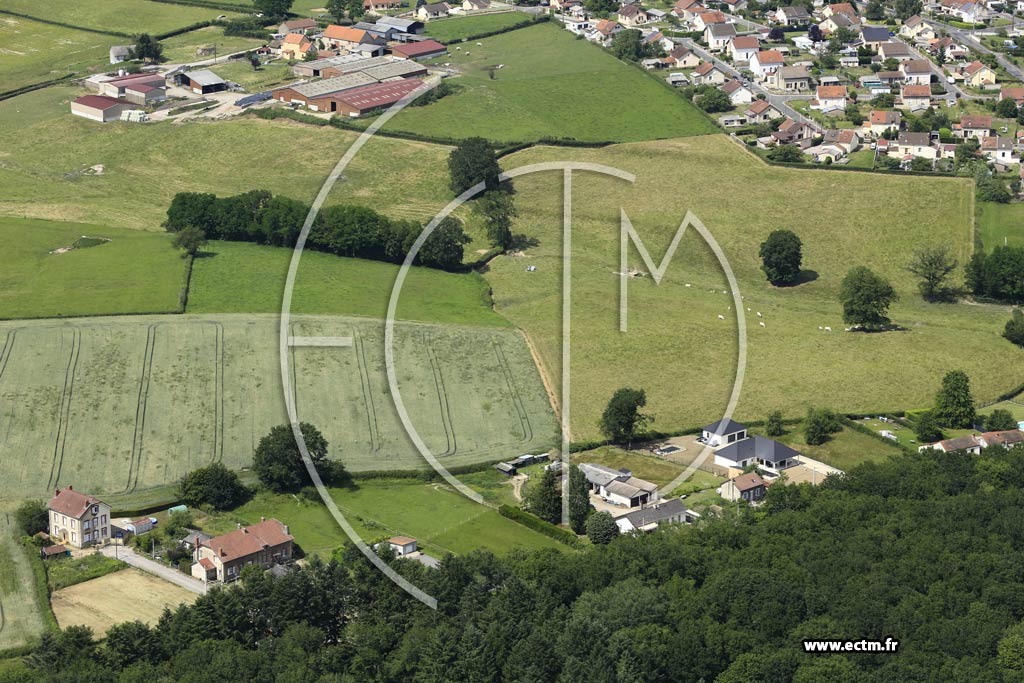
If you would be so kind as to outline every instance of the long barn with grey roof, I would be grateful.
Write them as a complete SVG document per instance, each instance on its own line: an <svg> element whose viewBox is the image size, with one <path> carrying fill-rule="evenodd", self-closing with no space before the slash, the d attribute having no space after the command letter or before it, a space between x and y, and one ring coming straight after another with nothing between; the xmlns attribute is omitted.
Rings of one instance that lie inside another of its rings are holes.
<svg viewBox="0 0 1024 683"><path fill-rule="evenodd" d="M330 111L329 107L322 107L317 100L354 88L377 83L377 79L360 72L335 77L307 83L293 85L272 91L273 99L287 103L297 103L306 106L315 111L325 110Z"/></svg>

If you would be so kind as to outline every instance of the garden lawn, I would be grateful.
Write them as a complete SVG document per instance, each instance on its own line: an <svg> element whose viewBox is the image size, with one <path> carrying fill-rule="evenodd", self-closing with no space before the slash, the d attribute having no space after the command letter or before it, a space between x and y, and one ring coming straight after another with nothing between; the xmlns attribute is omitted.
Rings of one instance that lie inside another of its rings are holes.
<svg viewBox="0 0 1024 683"><path fill-rule="evenodd" d="M86 73L98 71L108 64L108 49L118 40L113 37L55 26L0 13L0 93L62 77L70 73Z"/></svg>
<svg viewBox="0 0 1024 683"><path fill-rule="evenodd" d="M497 142L530 141L546 137L592 141L631 141L707 134L718 130L707 117L655 78L584 41L578 41L568 32L553 25L543 24L509 32L481 40L482 46L468 45L434 61L447 62L464 75L450 80L458 91L428 106L407 108L387 124L388 129L446 138L481 136Z"/></svg>
<svg viewBox="0 0 1024 683"><path fill-rule="evenodd" d="M293 250L245 243L216 241L207 246L193 268L188 309L189 313L276 313L281 311L285 280ZM302 255L291 307L292 313L345 314L384 318L399 265L306 251ZM399 301L398 318L418 321L508 327L508 321L491 309L487 283L476 273L455 274L433 269L415 267L410 270Z"/></svg>
<svg viewBox="0 0 1024 683"><path fill-rule="evenodd" d="M1019 203L1009 204L1002 204L990 202L979 202L978 207L978 214L977 218L979 234L986 251L991 251L997 247L1005 244L1018 247L1024 246L1024 204Z"/></svg>
<svg viewBox="0 0 1024 683"><path fill-rule="evenodd" d="M111 558L97 552L76 558L58 558L49 560L45 563L49 588L51 592L100 577L125 568L125 563L119 560Z"/></svg>
<svg viewBox="0 0 1024 683"><path fill-rule="evenodd" d="M169 235L66 222L7 217L0 217L0 238L6 246L0 253L0 318L58 317L63 316L177 311L180 292L184 284L185 262L171 245ZM109 242L58 254L49 252L71 245L83 235L110 238Z"/></svg>
<svg viewBox="0 0 1024 683"><path fill-rule="evenodd" d="M835 434L824 444L811 446L805 442L803 424L787 425L787 432L782 436L772 438L793 448L806 457L846 471L861 463L878 461L886 459L902 452L896 445L892 445L848 427Z"/></svg>
<svg viewBox="0 0 1024 683"><path fill-rule="evenodd" d="M454 16L441 20L430 21L426 31L427 35L445 44L455 43L472 36L507 28L511 26L531 22L530 15L517 12L505 12L471 16Z"/></svg>
<svg viewBox="0 0 1024 683"><path fill-rule="evenodd" d="M961 263L968 261L972 247L973 188L967 180L792 169L769 166L723 136L702 136L670 141L617 145L595 150L538 147L503 157L503 168L557 160L595 161L638 174L636 184L579 171L573 181L572 333L573 438L596 438L599 417L613 391L623 386L644 387L659 432L698 427L722 416L735 378L738 349L736 311L718 261L693 228L686 233L659 286L649 277L628 279L628 333L619 332L620 208L624 209L655 262L659 263L688 209L694 211L715 237L737 276L748 337L746 373L735 416L739 421L763 419L776 408L787 417L801 417L810 405L828 407L847 413L894 410L929 404L948 368L964 368L981 404L1011 389L1004 369L1019 364L1019 351L999 337L1006 319L1005 307L925 304L918 298L915 277L905 270L914 248L947 243ZM503 256L491 262L486 278L492 285L496 309L529 335L554 386L561 384L561 255L563 206L558 171L520 177L515 182L519 216L513 229L539 241L522 256ZM837 297L841 280L850 268L863 263L890 280L901 297L890 313L903 330L879 334L847 333ZM801 239L809 281L796 287L774 288L765 281L758 255L759 244L778 227L793 230ZM649 271L633 246L627 253L627 268Z"/></svg>
<svg viewBox="0 0 1024 683"><path fill-rule="evenodd" d="M1019 396L1016 399L1003 401L978 410L979 415L987 415L997 409L1001 409L1009 411L1017 421L1024 422L1024 403L1019 402L1024 398Z"/></svg>
<svg viewBox="0 0 1024 683"><path fill-rule="evenodd" d="M242 15L236 13L183 5L153 2L149 0L119 0L115 3L98 0L47 0L44 6L33 0L5 0L2 9L8 11L61 23L70 26L124 34L130 36L143 32L158 35L205 21L212 21L223 13L231 19Z"/></svg>

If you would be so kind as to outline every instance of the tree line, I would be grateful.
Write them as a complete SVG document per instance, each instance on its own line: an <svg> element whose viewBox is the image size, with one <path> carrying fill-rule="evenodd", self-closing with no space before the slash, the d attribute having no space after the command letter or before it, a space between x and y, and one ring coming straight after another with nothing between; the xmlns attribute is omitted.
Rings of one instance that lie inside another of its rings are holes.
<svg viewBox="0 0 1024 683"><path fill-rule="evenodd" d="M439 610L430 610L401 591L350 546L279 579L249 568L240 583L164 613L155 627L136 622L113 626L102 643L84 626L46 635L35 654L0 671L2 682L163 683L169 681L239 683L346 682L457 683L476 681L587 683L889 683L997 683L1024 680L1024 463L1024 448L995 448L976 456L930 452L900 455L884 462L864 464L819 485L771 486L762 509L730 508L694 527L672 528L644 536L621 536L574 554L548 550L495 556L485 551L445 557L437 570L381 553L388 563L438 599ZM900 641L896 653L806 654L803 639L885 639Z"/></svg>

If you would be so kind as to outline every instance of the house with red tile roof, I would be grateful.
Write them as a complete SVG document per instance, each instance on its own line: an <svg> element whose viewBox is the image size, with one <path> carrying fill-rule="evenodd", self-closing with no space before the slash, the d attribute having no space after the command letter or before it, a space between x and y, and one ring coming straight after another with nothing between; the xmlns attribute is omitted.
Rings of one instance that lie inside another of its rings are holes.
<svg viewBox="0 0 1024 683"><path fill-rule="evenodd" d="M240 528L223 535L201 541L194 552L191 575L204 581L230 582L238 579L243 568L250 565L256 565L266 569L276 565L283 565L292 562L294 538L290 535L288 526L275 519L261 519L260 523Z"/></svg>
<svg viewBox="0 0 1024 683"><path fill-rule="evenodd" d="M78 548L105 543L111 539L110 524L110 505L93 496L76 491L70 485L63 489L57 489L48 504L48 516L49 536L54 542ZM80 99L95 98L103 100L113 99L102 96L90 95Z"/></svg>

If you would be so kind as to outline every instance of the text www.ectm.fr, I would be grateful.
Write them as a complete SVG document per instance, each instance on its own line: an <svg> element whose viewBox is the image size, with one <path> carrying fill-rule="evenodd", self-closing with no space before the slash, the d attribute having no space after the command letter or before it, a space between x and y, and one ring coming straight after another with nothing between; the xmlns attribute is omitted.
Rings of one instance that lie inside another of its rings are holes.
<svg viewBox="0 0 1024 683"><path fill-rule="evenodd" d="M805 652L835 653L840 652L863 652L896 653L900 642L892 638L888 637L883 640L868 640L864 639L856 640L803 640L803 647Z"/></svg>

